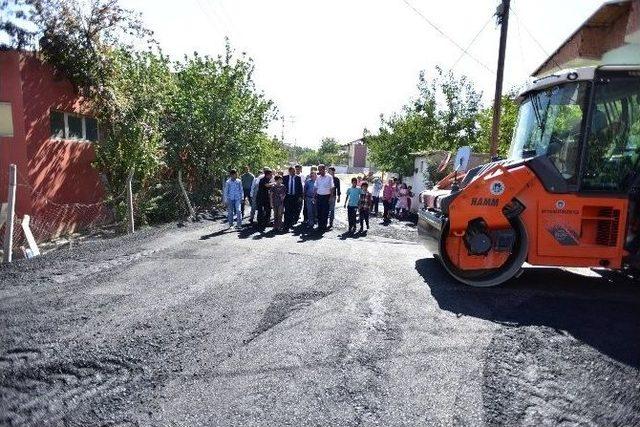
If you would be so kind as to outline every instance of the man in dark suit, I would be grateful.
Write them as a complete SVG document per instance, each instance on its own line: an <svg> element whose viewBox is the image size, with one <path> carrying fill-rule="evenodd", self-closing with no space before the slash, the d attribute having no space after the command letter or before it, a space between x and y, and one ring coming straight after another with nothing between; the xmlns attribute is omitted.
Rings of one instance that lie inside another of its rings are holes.
<svg viewBox="0 0 640 427"><path fill-rule="evenodd" d="M295 174L295 167L289 167L287 175L283 177L283 184L287 190L284 203L285 211L285 218L284 225L285 229L289 229L297 222L300 210L300 206L302 202L303 192L303 184L300 176Z"/></svg>
<svg viewBox="0 0 640 427"><path fill-rule="evenodd" d="M258 185L257 196L256 194L257 204L258 228L263 231L269 224L271 213L271 204L269 194L269 190L272 184L271 183L273 177L271 169L265 167L263 172L264 176L259 180Z"/></svg>

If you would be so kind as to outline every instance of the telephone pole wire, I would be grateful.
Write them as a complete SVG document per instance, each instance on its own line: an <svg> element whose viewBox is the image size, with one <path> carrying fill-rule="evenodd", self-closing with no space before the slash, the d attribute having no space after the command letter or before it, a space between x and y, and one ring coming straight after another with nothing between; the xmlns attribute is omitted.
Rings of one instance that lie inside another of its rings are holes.
<svg viewBox="0 0 640 427"><path fill-rule="evenodd" d="M498 24L501 25L500 40L497 71L496 78L495 94L493 108L493 117L490 154L492 158L496 157L498 148L500 127L502 92L504 68L506 50L508 27L510 4L510 0L502 0L496 11L496 15L498 20Z"/></svg>

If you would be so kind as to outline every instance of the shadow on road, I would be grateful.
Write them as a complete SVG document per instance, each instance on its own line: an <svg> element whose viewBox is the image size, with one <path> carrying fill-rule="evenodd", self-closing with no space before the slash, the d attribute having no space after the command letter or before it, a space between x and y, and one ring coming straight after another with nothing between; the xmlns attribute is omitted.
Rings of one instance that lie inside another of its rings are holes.
<svg viewBox="0 0 640 427"><path fill-rule="evenodd" d="M200 236L200 240L208 240L222 235L225 234L234 232L235 231L231 228L225 228L218 231L211 233L207 235Z"/></svg>
<svg viewBox="0 0 640 427"><path fill-rule="evenodd" d="M304 243L308 241L315 241L319 240L323 238L325 233L329 231L329 230L322 231L317 229L312 229L314 230L307 230L299 234L299 239L296 243Z"/></svg>
<svg viewBox="0 0 640 427"><path fill-rule="evenodd" d="M345 240L349 238L354 239L358 239L361 237L366 237L368 233L368 230L362 230L364 231L350 232L345 232L339 235L339 239L341 240Z"/></svg>
<svg viewBox="0 0 640 427"><path fill-rule="evenodd" d="M471 316L513 326L544 326L568 333L577 339L618 361L634 367L640 367L640 285L618 279L587 277L571 273L565 270L549 268L527 268L520 278L514 279L499 287L491 288L474 288L459 283L450 278L435 258L416 260L415 268L425 281L440 308L461 315Z"/></svg>

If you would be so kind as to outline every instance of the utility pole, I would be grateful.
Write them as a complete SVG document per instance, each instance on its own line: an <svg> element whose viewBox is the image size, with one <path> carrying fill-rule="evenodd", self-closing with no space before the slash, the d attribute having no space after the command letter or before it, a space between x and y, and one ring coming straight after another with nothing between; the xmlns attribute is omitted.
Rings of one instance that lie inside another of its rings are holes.
<svg viewBox="0 0 640 427"><path fill-rule="evenodd" d="M490 154L492 159L496 157L498 148L499 139L502 93L504 67L507 39L510 4L510 0L501 0L501 3L498 7L495 15L497 18L498 23L501 27L499 51L494 102L493 107L493 116Z"/></svg>
<svg viewBox="0 0 640 427"><path fill-rule="evenodd" d="M281 136L281 140L284 144L285 142L285 131L286 123L288 122L290 126L290 128L292 128L296 121L296 117L292 115L288 115L288 121L285 115L284 114L281 118L282 123ZM288 139L291 139L290 135Z"/></svg>
<svg viewBox="0 0 640 427"><path fill-rule="evenodd" d="M281 119L282 121L281 138L282 143L284 143L285 133L285 116L283 115Z"/></svg>

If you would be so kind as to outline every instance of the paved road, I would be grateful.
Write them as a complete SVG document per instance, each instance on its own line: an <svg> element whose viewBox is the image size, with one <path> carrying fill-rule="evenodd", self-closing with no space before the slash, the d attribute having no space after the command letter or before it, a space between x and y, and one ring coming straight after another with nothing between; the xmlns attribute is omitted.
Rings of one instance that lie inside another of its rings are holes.
<svg viewBox="0 0 640 427"><path fill-rule="evenodd" d="M342 225L323 236L259 234L231 231L219 222L143 231L134 236L93 242L0 269L0 424L233 425L556 425L640 425L640 290L622 280L588 278L556 269L528 269L519 280L500 288L477 290L453 283L421 246L408 239L410 232L399 232L400 238L390 238L391 228L376 225L366 237L341 239Z"/></svg>

